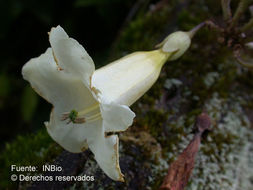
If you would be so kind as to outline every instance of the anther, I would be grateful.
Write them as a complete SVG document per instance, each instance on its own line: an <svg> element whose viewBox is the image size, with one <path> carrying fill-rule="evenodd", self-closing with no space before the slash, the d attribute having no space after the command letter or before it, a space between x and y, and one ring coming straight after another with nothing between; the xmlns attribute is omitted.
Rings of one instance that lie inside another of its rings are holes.
<svg viewBox="0 0 253 190"><path fill-rule="evenodd" d="M99 104L97 103L93 105L79 112L75 111L77 110L71 110L73 111L63 113L61 119L62 121L67 120L68 120L67 123L68 124L72 122L73 123L82 124L80 123L85 123L87 121L92 122L97 120L102 117L100 111L97 113L90 116L84 116L87 114L96 111L94 110L99 110Z"/></svg>
<svg viewBox="0 0 253 190"><path fill-rule="evenodd" d="M63 113L61 120L63 121L69 119L67 122L67 124L70 124L71 122L81 124L81 123L85 123L85 118L81 117L78 117L78 112L75 110L70 111L72 112Z"/></svg>

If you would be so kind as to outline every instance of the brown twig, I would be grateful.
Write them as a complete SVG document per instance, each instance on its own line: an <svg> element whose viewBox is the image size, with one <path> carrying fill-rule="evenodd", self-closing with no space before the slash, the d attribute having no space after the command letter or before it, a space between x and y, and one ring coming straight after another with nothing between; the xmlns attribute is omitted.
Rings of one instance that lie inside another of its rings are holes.
<svg viewBox="0 0 253 190"><path fill-rule="evenodd" d="M208 20L204 23L206 23L206 26L213 30L215 30L219 32L224 32L224 28L220 27L220 26L214 23L214 21L210 20Z"/></svg>

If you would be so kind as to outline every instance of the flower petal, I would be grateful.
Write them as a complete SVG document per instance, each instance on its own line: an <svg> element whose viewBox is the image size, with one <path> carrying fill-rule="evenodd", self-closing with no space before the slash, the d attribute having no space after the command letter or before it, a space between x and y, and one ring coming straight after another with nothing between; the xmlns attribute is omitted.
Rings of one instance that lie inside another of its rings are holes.
<svg viewBox="0 0 253 190"><path fill-rule="evenodd" d="M95 67L93 61L84 48L75 40L71 38L69 38L65 31L59 26L55 27L57 28L52 28L51 33L50 31L49 39L55 58L56 61L62 69L66 70L66 72L72 73L76 76L84 78L88 86L89 86L90 82L90 78L95 69Z"/></svg>
<svg viewBox="0 0 253 190"><path fill-rule="evenodd" d="M116 135L105 137L104 135L104 131L102 127L102 119L92 122L93 123L75 124L72 123L68 124L60 120L60 114L59 110L55 109L51 112L50 123L46 123L47 129L51 137L65 149L71 152L77 153L84 151L88 146L95 156L96 161L105 173L111 178L118 181L123 181L123 175L120 170L119 164L118 145L118 136Z"/></svg>
<svg viewBox="0 0 253 190"><path fill-rule="evenodd" d="M54 60L51 48L48 48L46 52L40 56L32 59L26 63L22 70L23 77L30 82L35 91L45 99L51 103L56 107L63 112L68 112L74 109L78 111L90 106L95 105L96 101L93 96L89 89L85 86L81 80L75 77L71 74L67 73L66 74L64 70L60 70Z"/></svg>
<svg viewBox="0 0 253 190"><path fill-rule="evenodd" d="M119 165L119 158L118 149L119 145L118 140L118 136L116 135L112 135L104 138L104 134L100 134L100 137L97 137L96 141L92 141L95 143L91 143L89 147L90 147L91 151L95 154L95 158L97 162L99 165L108 176L114 180L124 182L123 174L121 172Z"/></svg>
<svg viewBox="0 0 253 190"><path fill-rule="evenodd" d="M71 123L67 124L67 122L61 120L62 113L61 110L56 107L52 110L50 117L50 121L45 123L45 124L47 128L48 132L53 139L65 149L69 151L69 152L78 153L83 151L88 148L88 144L93 143L97 140L98 134L102 133L102 120L100 119L97 120L89 123L89 122L81 124L75 124L71 122Z"/></svg>
<svg viewBox="0 0 253 190"><path fill-rule="evenodd" d="M133 122L133 118L135 117L135 113L128 107L124 105L115 104L111 103L113 104L101 104L101 112L103 120L103 126L105 130L105 132L114 132L125 131Z"/></svg>
<svg viewBox="0 0 253 190"><path fill-rule="evenodd" d="M152 86L159 76L161 68L166 61L170 53L165 53L160 50L153 50L155 51L143 52L139 52L133 53L109 64L95 71L92 77L92 86L97 89L101 93L98 93L99 99L103 102L113 102L118 104L130 106L146 92Z"/></svg>

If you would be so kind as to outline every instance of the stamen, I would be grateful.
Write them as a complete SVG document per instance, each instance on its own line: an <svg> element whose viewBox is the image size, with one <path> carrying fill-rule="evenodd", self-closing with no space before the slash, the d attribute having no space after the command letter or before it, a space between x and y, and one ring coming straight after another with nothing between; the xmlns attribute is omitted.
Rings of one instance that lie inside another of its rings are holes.
<svg viewBox="0 0 253 190"><path fill-rule="evenodd" d="M69 114L69 118L73 123L75 121L78 115L78 112L74 110L72 110Z"/></svg>
<svg viewBox="0 0 253 190"><path fill-rule="evenodd" d="M88 123L91 123L100 119L102 117L99 117L95 118L91 120L88 121Z"/></svg>
<svg viewBox="0 0 253 190"><path fill-rule="evenodd" d="M87 117L83 117L85 116L85 114L92 112L100 107L98 103L94 105L93 105L90 107L83 110L79 112L78 112L75 110L71 110L70 112L66 112L62 114L61 120L64 121L64 120L68 120L67 123L68 124L72 122L73 123L77 123L79 124L87 122L85 121L91 122L95 121L101 118L101 114L100 111L97 113Z"/></svg>
<svg viewBox="0 0 253 190"><path fill-rule="evenodd" d="M86 117L86 121L88 122L92 122L98 120L100 117L101 119L101 113L100 112L98 113L93 115L89 117Z"/></svg>
<svg viewBox="0 0 253 190"><path fill-rule="evenodd" d="M63 112L61 119L62 121L68 119L69 117L70 112L65 112L64 114Z"/></svg>
<svg viewBox="0 0 253 190"><path fill-rule="evenodd" d="M74 121L74 123L79 123L77 124L85 123L85 118L78 117L80 118L76 118Z"/></svg>
<svg viewBox="0 0 253 190"><path fill-rule="evenodd" d="M61 120L63 121L68 119L70 120L66 123L68 124L72 122L75 123L84 123L85 121L85 119L81 117L76 117L78 116L78 112L75 110L70 111L72 112L63 113L62 116Z"/></svg>
<svg viewBox="0 0 253 190"><path fill-rule="evenodd" d="M79 112L78 111L78 115L84 115L98 108L99 108L99 103L97 103L93 105L92 106L85 109Z"/></svg>

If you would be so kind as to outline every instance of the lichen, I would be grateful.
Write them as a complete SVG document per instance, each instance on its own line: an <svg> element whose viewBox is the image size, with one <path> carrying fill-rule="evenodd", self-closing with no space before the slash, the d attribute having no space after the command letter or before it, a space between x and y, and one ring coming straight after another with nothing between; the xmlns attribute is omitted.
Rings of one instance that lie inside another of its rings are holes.
<svg viewBox="0 0 253 190"><path fill-rule="evenodd" d="M249 150L253 148L252 140L253 140L252 130L250 128L250 122L243 112L240 102L240 97L232 97L226 100L219 97L218 94L214 93L212 98L204 105L208 113L216 124L213 130L209 135L208 142L201 146L196 162L191 182L187 189L215 190L216 189L233 189L237 190L241 189L250 190L253 185L251 179L253 176L253 171L247 171L245 174L246 178L241 176L242 170L244 168L253 168L253 164L249 162L253 153Z"/></svg>
<svg viewBox="0 0 253 190"><path fill-rule="evenodd" d="M169 90L173 87L173 86L178 87L183 84L182 83L180 80L175 79L171 78L173 79L166 79L164 86L166 88Z"/></svg>
<svg viewBox="0 0 253 190"><path fill-rule="evenodd" d="M215 83L217 78L219 78L219 74L216 72L209 72L211 73L207 73L206 77L204 79L204 84L209 88Z"/></svg>

